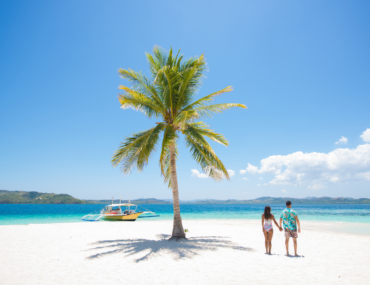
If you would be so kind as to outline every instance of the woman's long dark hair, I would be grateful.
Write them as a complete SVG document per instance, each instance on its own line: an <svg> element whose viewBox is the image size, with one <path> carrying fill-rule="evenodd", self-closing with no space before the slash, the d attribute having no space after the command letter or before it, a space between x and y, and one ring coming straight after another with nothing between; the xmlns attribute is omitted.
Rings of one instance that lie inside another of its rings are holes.
<svg viewBox="0 0 370 285"><path fill-rule="evenodd" d="M270 220L271 214L271 207L267 205L266 207L265 205L264 214L264 218L268 220L269 218Z"/></svg>

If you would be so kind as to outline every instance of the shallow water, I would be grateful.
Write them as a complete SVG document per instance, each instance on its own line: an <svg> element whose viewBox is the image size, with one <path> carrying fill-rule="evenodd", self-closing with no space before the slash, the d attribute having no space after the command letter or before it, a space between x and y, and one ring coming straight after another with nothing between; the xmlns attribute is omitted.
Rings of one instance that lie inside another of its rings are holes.
<svg viewBox="0 0 370 285"><path fill-rule="evenodd" d="M105 206L99 204L77 205L34 205L2 204L0 207L0 225L14 225L21 224L82 222L81 217L92 212L98 213ZM354 205L337 204L333 205L294 205L293 209L297 211L301 221L335 222L358 223L370 223L370 205ZM223 204L219 205L181 204L181 215L183 219L260 219L265 205L257 205ZM164 220L173 218L173 210L172 205L138 205L142 210L147 208L157 213L161 217L153 218L148 218L144 220ZM282 205L270 205L273 213L278 220L280 212L286 207Z"/></svg>

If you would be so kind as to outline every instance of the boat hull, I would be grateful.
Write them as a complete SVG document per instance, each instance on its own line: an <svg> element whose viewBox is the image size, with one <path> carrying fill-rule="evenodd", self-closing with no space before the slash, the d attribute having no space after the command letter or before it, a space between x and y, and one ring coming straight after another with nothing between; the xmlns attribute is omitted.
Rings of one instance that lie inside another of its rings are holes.
<svg viewBox="0 0 370 285"><path fill-rule="evenodd" d="M135 214L125 215L105 215L102 217L104 220L115 221L134 221L143 213L133 213Z"/></svg>

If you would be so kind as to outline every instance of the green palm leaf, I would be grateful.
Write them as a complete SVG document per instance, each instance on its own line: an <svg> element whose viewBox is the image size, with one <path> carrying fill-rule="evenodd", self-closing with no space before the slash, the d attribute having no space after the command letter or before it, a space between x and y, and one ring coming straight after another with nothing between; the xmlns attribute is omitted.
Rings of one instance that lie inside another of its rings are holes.
<svg viewBox="0 0 370 285"><path fill-rule="evenodd" d="M222 178L230 179L229 175L225 167L221 161L214 152L212 148L207 144L209 143L205 144L195 139L190 135L186 135L185 139L188 147L189 147L193 158L200 166L205 173L210 177L217 181L224 179Z"/></svg>
<svg viewBox="0 0 370 285"><path fill-rule="evenodd" d="M204 106L206 102L207 103L212 102L216 96L218 96L224 93L233 91L232 87L230 86L229 86L225 88L209 95L205 96L184 108L182 111L187 111L192 110L195 108Z"/></svg>
<svg viewBox="0 0 370 285"><path fill-rule="evenodd" d="M158 104L152 99L144 94L138 92L127 87L121 85L118 89L123 89L127 93L119 95L119 100L123 109L131 108L142 112L149 117L154 116L152 115L159 116L160 114L164 115L164 108Z"/></svg>
<svg viewBox="0 0 370 285"><path fill-rule="evenodd" d="M211 117L216 113L221 113L225 110L235 107L240 107L245 109L247 108L246 106L242 104L232 103L225 103L221 104L216 104L200 107L192 109L192 111L196 112L198 115L198 117L196 118L205 117L203 116Z"/></svg>
<svg viewBox="0 0 370 285"><path fill-rule="evenodd" d="M211 177L218 181L224 176L225 178L229 179L229 175L226 169L220 159L218 158L209 144L203 136L206 133L211 134L212 132L206 129L204 124L199 123L197 124L188 124L184 132L187 145L191 150L192 156L206 173ZM221 143L227 145L228 143L222 135L216 134L210 137L217 140Z"/></svg>
<svg viewBox="0 0 370 285"><path fill-rule="evenodd" d="M122 163L122 169L125 174L129 174L134 166L139 170L137 171L142 171L144 167L148 162L150 156L154 150L159 138L160 132L165 128L165 124L161 123L155 127L148 130L137 133L130 136L125 139L125 140L114 154L112 159L112 163L115 167L120 163Z"/></svg>
<svg viewBox="0 0 370 285"><path fill-rule="evenodd" d="M161 93L158 93L154 84L147 79L141 72L136 72L131 69L122 69L121 67L118 71L121 77L121 78L126 79L134 84L135 90L148 96L152 98L159 106L164 107L162 103L163 98L161 98Z"/></svg>
<svg viewBox="0 0 370 285"><path fill-rule="evenodd" d="M221 144L225 146L228 146L228 142L224 136L222 134L216 133L213 130L209 129L207 125L202 122L196 122L198 123L194 123L186 124L187 131L191 130L193 134L193 136L196 135L196 137L203 141L202 139L204 135L205 136L216 142Z"/></svg>
<svg viewBox="0 0 370 285"><path fill-rule="evenodd" d="M187 61L182 65L180 69L182 80L177 100L177 104L178 108L182 108L186 106L190 103L193 98L193 95L198 91L200 86L202 82L201 80L204 76L204 72L206 69L206 64L205 59L203 54L198 58L194 58Z"/></svg>

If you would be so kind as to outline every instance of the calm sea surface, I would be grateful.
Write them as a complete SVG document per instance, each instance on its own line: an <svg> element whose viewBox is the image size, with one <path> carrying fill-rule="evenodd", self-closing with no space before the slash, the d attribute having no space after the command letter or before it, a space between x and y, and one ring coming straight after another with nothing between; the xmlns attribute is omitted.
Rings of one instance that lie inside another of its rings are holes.
<svg viewBox="0 0 370 285"><path fill-rule="evenodd" d="M0 225L14 225L44 223L59 223L82 222L81 217L87 214L94 212L98 213L105 205L16 205L0 204ZM298 212L301 221L334 222L342 223L341 222L361 224L370 223L370 205L296 205L292 208ZM260 219L262 213L265 205L195 205L183 204L181 207L181 214L183 219ZM138 219L138 221L143 220L165 220L173 218L173 210L172 205L139 205L139 209L148 209L157 213L161 216L157 218ZM270 205L272 208L272 213L278 218L280 213L285 207L282 205Z"/></svg>

